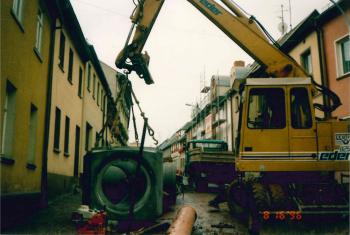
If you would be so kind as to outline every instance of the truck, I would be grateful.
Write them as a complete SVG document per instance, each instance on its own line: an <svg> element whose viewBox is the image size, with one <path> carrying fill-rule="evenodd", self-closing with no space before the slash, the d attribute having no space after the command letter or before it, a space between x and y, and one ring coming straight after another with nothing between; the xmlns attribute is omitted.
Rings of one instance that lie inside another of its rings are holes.
<svg viewBox="0 0 350 235"><path fill-rule="evenodd" d="M228 146L226 142L222 140L208 139L199 139L197 140L192 140L188 141L186 145L185 166L185 173L188 177L189 184L193 186L195 190L199 192L203 192L207 191L210 184L214 184L216 188L223 185L228 184L234 179L234 156L232 151L228 151Z"/></svg>
<svg viewBox="0 0 350 235"><path fill-rule="evenodd" d="M349 215L349 185L335 180L335 174L342 172L349 172L349 155L350 125L349 121L332 118L317 119L315 113L315 109L329 114L342 104L339 97L329 89L316 83L312 76L305 71L296 61L279 49L278 45L255 17L247 15L238 5L229 0L187 0L193 5L206 17L253 58L260 66L260 73L253 77L237 80L233 84L238 100L238 125L233 132L237 133L234 143L235 148L233 152L234 177L227 191L227 200L232 214L246 220L252 234L258 233L262 221L272 216L279 216L289 214L294 217L298 216L327 214L338 215ZM116 66L129 72L135 71L148 84L153 84L153 79L148 69L149 55L141 52L145 43L165 0L143 0L138 3L131 18L133 24L125 46L117 56ZM329 101L324 104L313 103L316 95L322 95Z"/></svg>

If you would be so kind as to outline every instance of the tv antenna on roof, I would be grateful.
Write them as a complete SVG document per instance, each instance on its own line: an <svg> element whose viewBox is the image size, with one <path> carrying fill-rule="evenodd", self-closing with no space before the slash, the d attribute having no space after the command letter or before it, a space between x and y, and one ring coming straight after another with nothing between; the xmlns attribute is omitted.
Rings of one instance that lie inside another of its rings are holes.
<svg viewBox="0 0 350 235"><path fill-rule="evenodd" d="M281 5L281 11L282 15L278 18L281 18L281 22L278 25L278 30L281 32L282 36L287 32L288 28L287 24L284 21L284 11L288 11L283 9L284 7L282 3Z"/></svg>

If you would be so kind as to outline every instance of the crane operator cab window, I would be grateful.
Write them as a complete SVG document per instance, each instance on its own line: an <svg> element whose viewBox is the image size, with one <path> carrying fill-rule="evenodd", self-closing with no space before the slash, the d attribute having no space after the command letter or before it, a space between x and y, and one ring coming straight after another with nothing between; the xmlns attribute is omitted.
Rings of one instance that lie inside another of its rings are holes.
<svg viewBox="0 0 350 235"><path fill-rule="evenodd" d="M248 128L255 129L281 129L285 128L286 124L285 105L285 99L284 90L281 88L251 88L249 95L248 121Z"/></svg>
<svg viewBox="0 0 350 235"><path fill-rule="evenodd" d="M300 88L292 88L290 92L291 106L291 117L292 127L296 129L302 129L311 128L312 126L312 118L311 111L309 103L308 93L306 88L298 87Z"/></svg>

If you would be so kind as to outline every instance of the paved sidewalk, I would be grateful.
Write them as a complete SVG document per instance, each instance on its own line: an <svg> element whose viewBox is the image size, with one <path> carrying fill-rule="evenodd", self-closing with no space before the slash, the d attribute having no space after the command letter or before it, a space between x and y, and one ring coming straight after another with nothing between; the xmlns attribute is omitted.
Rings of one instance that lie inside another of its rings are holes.
<svg viewBox="0 0 350 235"><path fill-rule="evenodd" d="M34 214L23 223L16 227L5 231L4 230L5 234L48 234L57 235L76 234L75 226L71 221L71 213L78 208L81 203L81 192L76 194L70 194L64 195L50 202L49 203L48 207L41 210Z"/></svg>

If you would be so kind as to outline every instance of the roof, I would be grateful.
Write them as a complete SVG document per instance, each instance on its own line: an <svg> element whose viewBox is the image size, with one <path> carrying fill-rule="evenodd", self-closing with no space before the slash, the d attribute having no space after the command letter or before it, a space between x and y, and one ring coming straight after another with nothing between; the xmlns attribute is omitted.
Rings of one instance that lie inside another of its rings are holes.
<svg viewBox="0 0 350 235"><path fill-rule="evenodd" d="M98 58L93 46L91 45L89 45L90 54L90 58L95 69L100 79L102 84L106 90L106 93L110 95L111 95L111 91L108 83L104 73L101 66Z"/></svg>
<svg viewBox="0 0 350 235"><path fill-rule="evenodd" d="M177 141L176 134L176 133L172 135L172 136L161 143L158 148L161 150L164 150L168 148L174 143Z"/></svg>
<svg viewBox="0 0 350 235"><path fill-rule="evenodd" d="M350 1L348 0L339 0L338 2L337 0L337 5L332 4L332 6L327 9L323 12L321 14L318 18L318 22L321 26L322 25L326 23L331 19L336 17L342 14L339 8L337 7L340 7L344 12L348 9L350 9Z"/></svg>
<svg viewBox="0 0 350 235"><path fill-rule="evenodd" d="M211 79L211 80L215 80L216 81L216 85L218 86L222 86L229 87L230 85L230 78L231 80L230 76L217 75L213 75Z"/></svg>
<svg viewBox="0 0 350 235"><path fill-rule="evenodd" d="M117 96L117 71L110 66L105 63L102 61L100 61L101 67L105 75L107 82L109 85L111 92L113 98L115 99Z"/></svg>
<svg viewBox="0 0 350 235"><path fill-rule="evenodd" d="M50 1L46 0L50 3L48 4L53 4L53 7L56 12L57 16L60 20L64 26L64 27L71 38L72 42L78 53L83 62L85 62L89 60L90 56L89 48L81 28L78 20L75 14L72 6L69 0L60 0Z"/></svg>
<svg viewBox="0 0 350 235"><path fill-rule="evenodd" d="M314 31L315 29L317 17L320 15L318 11L314 10L296 26L290 31L278 40L279 45L280 43L280 48L283 52L287 53L290 51L298 44Z"/></svg>
<svg viewBox="0 0 350 235"><path fill-rule="evenodd" d="M189 143L226 143L226 141L214 139L197 139L193 140L190 140Z"/></svg>
<svg viewBox="0 0 350 235"><path fill-rule="evenodd" d="M191 127L192 123L192 121L188 121L182 128L179 129L181 130L185 130L185 131Z"/></svg>
<svg viewBox="0 0 350 235"><path fill-rule="evenodd" d="M254 78L250 78L246 80L246 85L304 85L311 84L311 78L305 78L299 77L301 78L296 78L292 77L294 78L260 78L258 79Z"/></svg>

